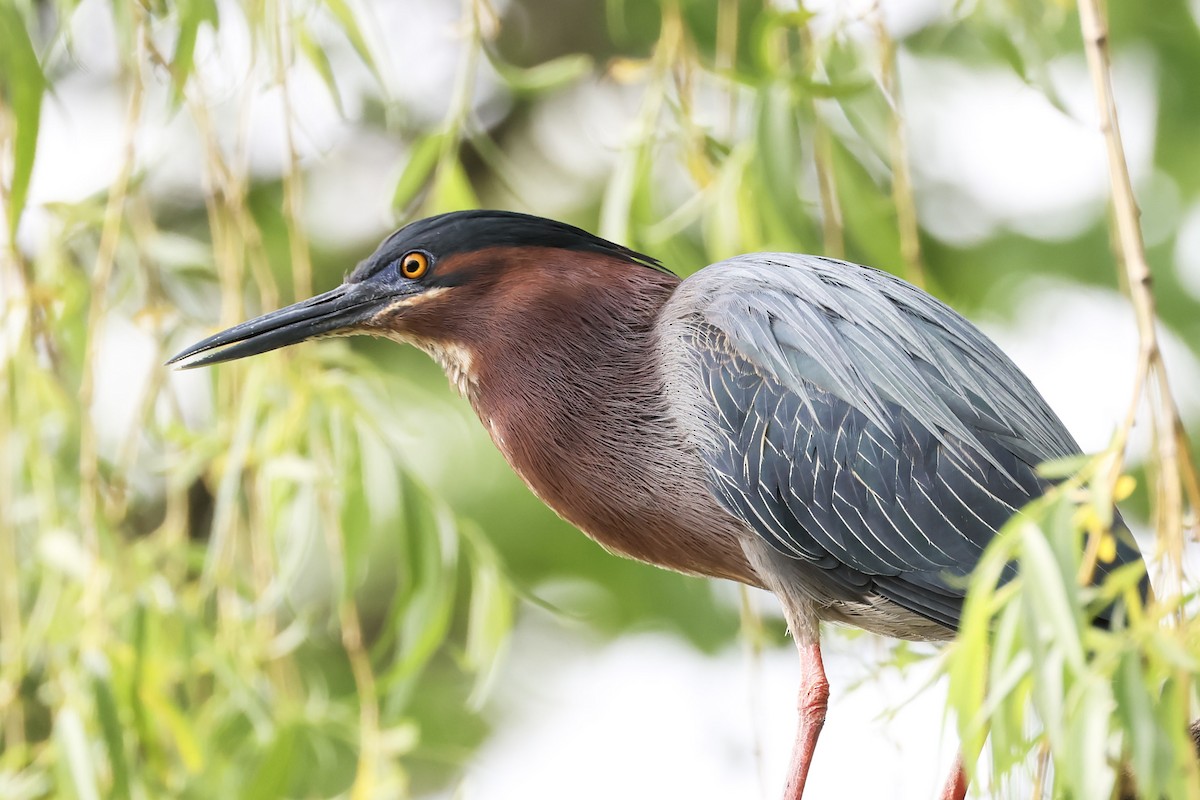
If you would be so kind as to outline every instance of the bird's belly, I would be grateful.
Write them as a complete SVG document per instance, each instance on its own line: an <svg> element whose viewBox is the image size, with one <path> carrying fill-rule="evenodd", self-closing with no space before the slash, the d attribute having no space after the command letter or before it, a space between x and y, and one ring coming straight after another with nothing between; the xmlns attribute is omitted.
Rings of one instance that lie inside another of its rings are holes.
<svg viewBox="0 0 1200 800"><path fill-rule="evenodd" d="M729 579L749 585L766 588L763 583L746 560L736 534L704 523L693 526L681 525L678 520L665 518L660 514L647 514L644 518L619 521L586 520L579 522L567 518L588 536L612 553L689 575Z"/></svg>
<svg viewBox="0 0 1200 800"><path fill-rule="evenodd" d="M817 621L832 622L849 625L881 635L914 641L939 641L954 638L954 629L926 618L883 597L871 589L867 579L861 588L850 588L832 577L828 570L810 562L784 555L751 530L742 542L748 561L779 600L791 626L805 626L807 630L792 632L797 636L816 636Z"/></svg>
<svg viewBox="0 0 1200 800"><path fill-rule="evenodd" d="M848 625L880 635L913 641L944 641L953 638L955 632L951 629L927 619L876 594L865 602L848 602L834 603L818 609L818 617L824 621Z"/></svg>
<svg viewBox="0 0 1200 800"><path fill-rule="evenodd" d="M685 574L726 579L765 588L764 584L747 561L741 543L742 525L710 501L711 508L702 507L707 498L690 498L686 493L664 496L642 497L639 503L630 503L628 498L614 499L593 487L590 492L567 490L524 474L518 467L517 472L537 497L560 516L611 553Z"/></svg>
<svg viewBox="0 0 1200 800"><path fill-rule="evenodd" d="M512 421L481 412L485 426L505 458L539 500L610 552L682 573L729 579L756 586L764 585L747 562L740 540L745 526L719 507L706 488L698 466L683 447L641 451L632 444L633 437L614 437L621 443L606 449L594 446L564 449L562 443L568 436L547 437L545 428L531 427L526 419Z"/></svg>

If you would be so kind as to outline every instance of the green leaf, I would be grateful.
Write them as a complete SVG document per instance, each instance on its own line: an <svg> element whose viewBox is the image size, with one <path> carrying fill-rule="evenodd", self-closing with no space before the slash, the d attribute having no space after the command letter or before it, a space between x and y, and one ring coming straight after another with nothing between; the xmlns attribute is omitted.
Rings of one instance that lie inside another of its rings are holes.
<svg viewBox="0 0 1200 800"><path fill-rule="evenodd" d="M58 746L63 757L71 785L79 800L101 800L89 743L81 718L74 708L68 706L60 710L55 718L54 733Z"/></svg>
<svg viewBox="0 0 1200 800"><path fill-rule="evenodd" d="M743 218L741 211L743 199L741 189L745 184L748 170L754 156L753 148L745 146L739 148L722 163L705 217L704 234L707 249L714 259L724 259L745 251L742 226Z"/></svg>
<svg viewBox="0 0 1200 800"><path fill-rule="evenodd" d="M841 82L819 81L813 81L798 75L794 80L795 87L803 94L822 99L841 99L848 98L865 93L875 85L873 81L869 79L850 80Z"/></svg>
<svg viewBox="0 0 1200 800"><path fill-rule="evenodd" d="M453 605L457 587L458 553L457 549L458 537L455 521L445 509L434 504L424 493L413 491L409 493L406 524L410 582L409 590L393 611L391 623L397 626L400 640L398 652L381 684L414 679L445 639L453 621Z"/></svg>
<svg viewBox="0 0 1200 800"><path fill-rule="evenodd" d="M253 773L249 781L242 789L241 797L245 800L269 800L286 796L297 748L297 727L289 724L279 729L262 759Z"/></svg>
<svg viewBox="0 0 1200 800"><path fill-rule="evenodd" d="M1086 454L1080 454L1048 460L1038 465L1037 470L1038 475L1049 480L1060 480L1069 478L1080 472L1094 457Z"/></svg>
<svg viewBox="0 0 1200 800"><path fill-rule="evenodd" d="M323 47L312 35L307 26L296 25L297 42L300 51L318 74L324 83L340 115L346 117L345 110L332 65Z"/></svg>
<svg viewBox="0 0 1200 800"><path fill-rule="evenodd" d="M381 88L386 88L386 83L375 59L370 49L354 14L346 0L324 0L324 4L333 16L363 63L373 75Z"/></svg>
<svg viewBox="0 0 1200 800"><path fill-rule="evenodd" d="M440 132L434 132L421 137L413 145L408 154L408 160L395 186L392 199L392 209L398 216L406 216L406 212L413 200L426 186L438 160L446 135Z"/></svg>
<svg viewBox="0 0 1200 800"><path fill-rule="evenodd" d="M149 711L162 722L170 732L172 741L184 766L190 774L198 774L204 766L205 759L192 722L168 699L160 693L153 690L146 690L142 698Z"/></svg>
<svg viewBox="0 0 1200 800"><path fill-rule="evenodd" d="M472 577L466 648L466 661L469 668L478 675L469 703L477 709L482 704L500 661L500 655L512 628L513 597L499 561L499 556L480 534L465 527L463 533L470 531Z"/></svg>
<svg viewBox="0 0 1200 800"><path fill-rule="evenodd" d="M958 725L964 764L976 764L987 736L988 724L982 712L987 694L986 680L989 649L988 643L996 590L1016 538L1010 534L1011 528L1006 528L986 550L976 569L971 592L967 595L960 618L959 632L948 666L950 681L948 701L958 711Z"/></svg>
<svg viewBox="0 0 1200 800"><path fill-rule="evenodd" d="M1045 641L1061 652L1074 670L1083 672L1085 663L1080 634L1081 620L1078 605L1072 602L1074 588L1066 585L1062 568L1040 526L1029 520L1023 527L1022 538L1021 571L1024 578L1024 597L1029 607L1034 628L1048 637Z"/></svg>
<svg viewBox="0 0 1200 800"><path fill-rule="evenodd" d="M1146 689L1141 655L1130 649L1123 654L1116 676L1115 687L1117 710L1126 733L1125 742L1130 754L1131 765L1141 791L1145 796L1156 797L1162 794L1157 781L1155 765L1155 745L1158 739L1158 725L1152 710L1155 704Z"/></svg>
<svg viewBox="0 0 1200 800"><path fill-rule="evenodd" d="M148 663L151 656L148 640L148 611L144 599L139 598L133 611L132 639L133 661L130 677L129 694L129 704L132 711L136 734L145 747L153 752L157 751L149 715L143 699Z"/></svg>
<svg viewBox="0 0 1200 800"><path fill-rule="evenodd" d="M475 208L479 207L479 201L465 169L457 158L438 169L430 194L428 212L434 214Z"/></svg>
<svg viewBox="0 0 1200 800"><path fill-rule="evenodd" d="M112 786L109 797L116 798L130 798L129 774L122 731L118 715L114 694L106 676L94 675L92 681L93 694L112 773Z"/></svg>
<svg viewBox="0 0 1200 800"><path fill-rule="evenodd" d="M999 614L987 678L988 703L981 711L990 715L994 769L1003 772L1022 760L1026 754L1028 746L1022 710L1026 699L1026 690L1034 662L1022 639L1021 616L1017 604L1010 604Z"/></svg>
<svg viewBox="0 0 1200 800"><path fill-rule="evenodd" d="M179 19L179 30L171 65L173 96L173 102L177 104L181 101L184 87L194 68L194 53L196 39L201 25L206 22L217 28L219 24L218 10L214 0L180 0L177 6Z"/></svg>
<svg viewBox="0 0 1200 800"><path fill-rule="evenodd" d="M16 5L11 3L0 3L0 88L12 109L14 120L12 179L8 191L9 196L7 222L10 243L15 241L19 221L25 206L36 153L42 100L46 87L46 80L23 19Z"/></svg>
<svg viewBox="0 0 1200 800"><path fill-rule="evenodd" d="M1079 688L1068 722L1069 749L1063 754L1067 757L1058 760L1062 774L1069 782L1068 796L1083 798L1106 798L1112 795L1115 776L1106 752L1113 705L1108 684L1099 675L1089 675Z"/></svg>
<svg viewBox="0 0 1200 800"><path fill-rule="evenodd" d="M562 56L529 68L519 68L506 63L488 52L490 63L511 91L519 95L529 95L547 91L571 83L588 74L593 68L593 58L583 54L571 54Z"/></svg>
<svg viewBox="0 0 1200 800"><path fill-rule="evenodd" d="M772 248L798 246L801 234L796 222L807 217L805 204L799 194L803 138L799 126L799 120L790 93L786 87L776 85L758 93L758 112L755 118L755 139L759 153L770 153L770 159L759 157L752 162L756 167L756 182L764 188L758 204L758 215L766 235L765 245Z"/></svg>

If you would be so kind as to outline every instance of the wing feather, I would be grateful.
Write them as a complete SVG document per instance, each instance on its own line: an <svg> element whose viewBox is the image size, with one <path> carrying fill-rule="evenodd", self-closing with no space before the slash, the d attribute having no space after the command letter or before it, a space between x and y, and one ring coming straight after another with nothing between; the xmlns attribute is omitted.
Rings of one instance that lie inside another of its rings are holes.
<svg viewBox="0 0 1200 800"><path fill-rule="evenodd" d="M687 420L710 473L710 485L717 499L783 555L821 567L849 601L881 597L949 628L957 625L967 576L997 529L1019 508L1048 487L1034 470L1039 462L1079 452L1075 441L1029 381L996 346L965 319L925 293L885 273L830 259L784 254L758 254L712 265L685 281L664 310L665 327L676 337L663 351L669 363L675 407ZM1121 545L1118 564L1140 557L1132 548Z"/></svg>

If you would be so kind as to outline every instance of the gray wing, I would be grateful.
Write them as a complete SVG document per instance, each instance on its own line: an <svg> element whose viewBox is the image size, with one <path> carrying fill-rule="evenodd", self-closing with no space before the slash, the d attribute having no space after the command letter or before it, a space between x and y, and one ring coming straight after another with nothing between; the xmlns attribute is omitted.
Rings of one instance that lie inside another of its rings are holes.
<svg viewBox="0 0 1200 800"><path fill-rule="evenodd" d="M926 293L886 273L835 260L787 254L758 254L711 265L683 283L664 311L665 328L682 346L674 349L671 384L677 412L689 417L717 500L783 554L819 567L840 598L855 601L878 595L940 624L957 627L967 576L991 537L1018 508L1043 492L1048 484L1034 471L1040 462L1079 452L1076 443L1027 378L972 324ZM1122 544L1117 563L1140 558L1134 549Z"/></svg>

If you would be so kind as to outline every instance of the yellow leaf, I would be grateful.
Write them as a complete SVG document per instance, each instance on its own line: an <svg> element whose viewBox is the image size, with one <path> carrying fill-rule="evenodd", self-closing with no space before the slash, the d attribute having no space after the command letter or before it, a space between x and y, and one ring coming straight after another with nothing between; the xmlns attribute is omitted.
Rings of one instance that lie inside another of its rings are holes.
<svg viewBox="0 0 1200 800"><path fill-rule="evenodd" d="M1106 532L1101 537L1097 551L1097 555L1100 561L1107 563L1112 563L1115 559L1117 554L1116 539L1110 532Z"/></svg>
<svg viewBox="0 0 1200 800"><path fill-rule="evenodd" d="M712 181L714 176L711 164L697 148L689 148L686 159L687 166L691 176L701 189L706 188Z"/></svg>
<svg viewBox="0 0 1200 800"><path fill-rule="evenodd" d="M618 83L627 84L634 83L642 79L648 70L649 62L643 59L618 58L609 62L608 73L611 78Z"/></svg>
<svg viewBox="0 0 1200 800"><path fill-rule="evenodd" d="M1122 475L1117 481L1114 487L1113 494L1113 498L1115 502L1119 502L1129 497L1136 486L1136 481L1134 477L1130 475Z"/></svg>
<svg viewBox="0 0 1200 800"><path fill-rule="evenodd" d="M189 720L165 697L153 689L145 688L141 693L144 705L153 712L169 731L185 769L192 775L198 774L204 767L205 761L202 749Z"/></svg>
<svg viewBox="0 0 1200 800"><path fill-rule="evenodd" d="M1103 532L1104 528L1103 523L1099 516L1093 507L1085 505L1081 505L1075 510L1074 519L1076 526L1082 529L1092 536L1099 535Z"/></svg>

